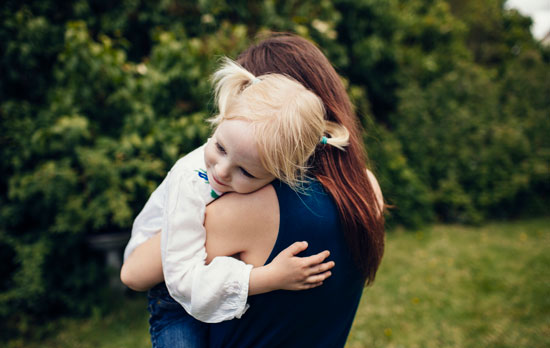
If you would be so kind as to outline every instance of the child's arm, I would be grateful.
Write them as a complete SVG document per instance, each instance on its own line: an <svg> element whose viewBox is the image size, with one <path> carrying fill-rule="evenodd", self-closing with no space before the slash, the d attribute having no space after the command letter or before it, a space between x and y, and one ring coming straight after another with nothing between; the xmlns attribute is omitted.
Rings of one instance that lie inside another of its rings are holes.
<svg viewBox="0 0 550 348"><path fill-rule="evenodd" d="M205 196L210 196L210 190L202 192L204 188L210 186L201 186L191 179L197 173L181 172L173 172L168 175L163 217L160 248L161 253L163 274L167 288L171 296L175 300L193 317L203 322L214 323L239 317L245 312L248 293L249 276L253 266L231 257L218 257L209 264L205 265L206 255L205 243L206 239L206 232L204 227L205 203Z"/></svg>
<svg viewBox="0 0 550 348"><path fill-rule="evenodd" d="M322 263L329 255L329 251L324 251L315 255L307 257L297 257L296 255L303 251L308 247L307 242L296 242L281 252L274 258L272 262L265 266L254 268L251 272L249 284L249 295L254 295L281 289L288 290L303 290L313 288L322 285L323 281L331 275L330 269L335 265L333 261Z"/></svg>
<svg viewBox="0 0 550 348"><path fill-rule="evenodd" d="M163 181L150 196L145 205L135 219L132 226L131 238L129 240L124 252L124 261L129 258L136 248L153 236L160 232L162 225L162 216L164 199L166 188L166 180Z"/></svg>
<svg viewBox="0 0 550 348"><path fill-rule="evenodd" d="M153 236L159 235L162 228L164 204L167 188L167 180L168 176L181 172L185 167L186 156L177 161L170 170L165 178L159 186L153 192L140 212L136 217L133 223L131 237L124 251L124 261L126 261L135 250Z"/></svg>
<svg viewBox="0 0 550 348"><path fill-rule="evenodd" d="M137 291L147 291L155 285L164 281L162 267L160 249L160 232L135 248L125 261L122 267L120 277L122 282L131 289Z"/></svg>
<svg viewBox="0 0 550 348"><path fill-rule="evenodd" d="M284 250L268 265L254 268L250 275L248 296L254 295L279 289L294 290L308 289L321 285L324 280L330 276L330 269L334 266L334 262L321 263L329 256L329 252L325 251L309 257L296 257L296 255L307 248L307 242L297 242ZM145 291L164 280L160 252L160 234L157 234L136 248L124 263L121 272L121 279L124 284L136 291Z"/></svg>

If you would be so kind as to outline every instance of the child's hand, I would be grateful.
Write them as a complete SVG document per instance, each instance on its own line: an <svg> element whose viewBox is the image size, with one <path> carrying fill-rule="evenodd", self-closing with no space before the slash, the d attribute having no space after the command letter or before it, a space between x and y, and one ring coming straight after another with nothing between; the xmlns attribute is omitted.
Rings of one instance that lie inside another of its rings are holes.
<svg viewBox="0 0 550 348"><path fill-rule="evenodd" d="M296 255L308 248L307 242L295 242L289 247L279 253L270 264L266 265L274 282L275 289L296 290L301 290L313 288L322 285L323 281L332 275L330 270L336 264L332 261L322 263L331 253L327 250L308 257L297 257Z"/></svg>
<svg viewBox="0 0 550 348"><path fill-rule="evenodd" d="M252 269L249 282L249 295L255 295L281 289L288 290L301 290L310 289L322 285L324 280L331 276L330 270L336 264L332 261L321 263L330 255L329 251L324 251L315 255L307 257L297 257L296 255L308 248L307 242L295 242L289 247L282 251L267 265Z"/></svg>

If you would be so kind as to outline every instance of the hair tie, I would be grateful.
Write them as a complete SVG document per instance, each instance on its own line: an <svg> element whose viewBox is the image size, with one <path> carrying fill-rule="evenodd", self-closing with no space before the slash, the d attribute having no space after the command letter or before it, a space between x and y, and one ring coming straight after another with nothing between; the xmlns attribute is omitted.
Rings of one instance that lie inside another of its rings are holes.
<svg viewBox="0 0 550 348"><path fill-rule="evenodd" d="M259 78L255 77L251 80L251 85L253 85L257 83L261 82L261 80Z"/></svg>
<svg viewBox="0 0 550 348"><path fill-rule="evenodd" d="M325 136L324 135L321 139L320 143L324 145L327 144L328 140L329 139Z"/></svg>

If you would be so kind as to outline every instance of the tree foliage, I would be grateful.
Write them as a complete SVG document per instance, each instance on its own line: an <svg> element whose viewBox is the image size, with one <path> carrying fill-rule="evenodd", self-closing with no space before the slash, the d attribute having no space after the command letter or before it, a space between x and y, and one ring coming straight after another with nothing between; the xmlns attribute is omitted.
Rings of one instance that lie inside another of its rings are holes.
<svg viewBox="0 0 550 348"><path fill-rule="evenodd" d="M89 235L130 229L134 217L175 160L203 142L210 132L203 120L213 112L209 77L221 55L234 57L267 30L295 32L317 43L344 78L365 129L364 139L390 208L389 223L417 226L435 219L473 223L489 218L528 213L548 213L550 148L549 49L534 40L529 31L530 19L503 7L503 1L406 0L266 1L260 2L207 0L192 2L174 0L114 2L81 0L73 2L35 1L26 2L6 1L0 5L0 156L0 253L2 276L0 283L0 314L7 328L25 332L27 319L66 313L85 313L100 302L97 289L105 273L101 260L84 243Z"/></svg>

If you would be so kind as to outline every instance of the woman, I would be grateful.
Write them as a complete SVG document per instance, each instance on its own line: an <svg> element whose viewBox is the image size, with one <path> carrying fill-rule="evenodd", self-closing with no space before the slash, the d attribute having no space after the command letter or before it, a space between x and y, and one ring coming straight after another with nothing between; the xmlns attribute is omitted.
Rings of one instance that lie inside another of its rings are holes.
<svg viewBox="0 0 550 348"><path fill-rule="evenodd" d="M384 248L383 203L379 187L373 175L364 169L366 160L356 118L351 104L339 76L324 55L312 43L294 35L275 35L246 50L237 60L242 66L257 76L272 72L289 75L321 97L327 111L327 119L345 126L350 131L350 144L345 152L322 146L316 151L310 164L310 176L316 179L310 182L309 190L303 194L297 194L284 185L276 183L251 194L243 195L229 194L208 205L206 219L208 260L221 255L236 255L246 262L258 267L270 261L282 248L297 240L309 241L308 255L328 248L336 265L323 286L309 291L295 292L278 291L251 297L249 301L251 306L242 318L211 326L210 341L212 346L343 346L352 323L364 285L372 283L381 260ZM162 280L158 239L151 239L132 254L125 264L125 283L133 288L145 289ZM153 271L154 277L143 277L145 267Z"/></svg>

